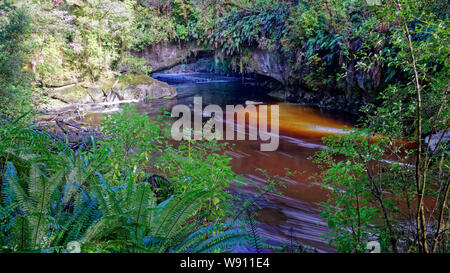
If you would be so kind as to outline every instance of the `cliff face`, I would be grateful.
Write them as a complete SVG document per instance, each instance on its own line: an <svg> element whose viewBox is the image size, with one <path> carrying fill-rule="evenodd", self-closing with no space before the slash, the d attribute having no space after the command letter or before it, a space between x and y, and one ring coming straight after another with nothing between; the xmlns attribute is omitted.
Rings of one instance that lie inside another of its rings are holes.
<svg viewBox="0 0 450 273"><path fill-rule="evenodd" d="M369 74L354 68L355 64L350 61L343 64L347 67L347 77L339 81L325 77L313 78L309 76L316 72L317 67L310 65L307 60L300 58L296 60L297 67L295 72L292 68L292 61L279 52L261 49L250 49L241 62L234 62L244 66L239 69L245 73L252 73L271 78L279 82L281 86L271 94L282 100L317 105L322 107L356 113L360 106L371 100L371 95L380 85L381 70L375 71L375 73ZM202 52L208 52L223 60L230 60L235 57L226 55L219 50L214 52L210 49L198 46L193 43L183 45L173 44L160 44L147 48L143 52L133 53L137 56L145 58L148 65L152 67L153 73L169 69L179 64L191 62L198 60L197 55ZM331 75L333 71L325 71L325 75Z"/></svg>
<svg viewBox="0 0 450 273"><path fill-rule="evenodd" d="M166 43L168 44L158 44L151 47L146 47L143 51L139 52L132 52L132 54L138 57L142 57L146 59L148 65L152 68L152 72L158 72L167 69L171 68L179 64L186 62L188 58L197 55L198 52L206 50L205 48L195 45L194 43L180 44Z"/></svg>
<svg viewBox="0 0 450 273"><path fill-rule="evenodd" d="M197 60L196 56L201 52L211 51L211 56L215 55L222 59L228 59L232 57L225 55L222 52L218 51L214 53L212 50L207 48L198 46L193 43L182 44L182 45L169 43L165 44L159 44L146 48L140 52L133 52L134 56L146 58L147 65L151 66L153 72L158 72L169 69L177 65L188 62L188 61ZM289 78L289 67L287 61L278 53L266 50L255 49L251 51L250 61L244 64L245 67L243 68L246 73L253 73L272 78L286 85Z"/></svg>
<svg viewBox="0 0 450 273"><path fill-rule="evenodd" d="M280 82L287 86L290 75L290 69L288 61L279 54L278 52L258 49L256 49L251 51L250 59L249 63L245 66L244 70L247 72L254 73L265 76L270 77Z"/></svg>

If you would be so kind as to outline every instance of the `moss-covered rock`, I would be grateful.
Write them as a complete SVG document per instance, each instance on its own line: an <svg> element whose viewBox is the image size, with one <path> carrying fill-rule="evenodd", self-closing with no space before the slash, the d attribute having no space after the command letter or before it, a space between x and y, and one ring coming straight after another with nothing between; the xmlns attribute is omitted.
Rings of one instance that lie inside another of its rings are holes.
<svg viewBox="0 0 450 273"><path fill-rule="evenodd" d="M172 98L176 96L176 89L166 83L158 81L153 82L155 83L149 84L141 84L128 88L120 90L115 92L121 100L129 100L146 101L156 99L164 98L168 99Z"/></svg>
<svg viewBox="0 0 450 273"><path fill-rule="evenodd" d="M154 99L166 98L167 99L174 98L177 94L176 89L164 82L159 81L144 74L134 73L125 73L117 78L103 80L93 84L75 84L60 88L50 89L46 95L54 101L58 101L62 103L66 106L73 105L98 103L107 102L119 102L123 100L132 101L146 101ZM51 106L39 107L42 109L50 109L54 110L62 105L53 103Z"/></svg>
<svg viewBox="0 0 450 273"><path fill-rule="evenodd" d="M153 72L157 72L165 70L173 67L184 62L191 56L193 56L200 52L207 51L211 49L202 46L198 46L195 42L188 42L181 46L177 43L160 43L146 48L140 52L133 52L133 56L145 58L147 65L151 67Z"/></svg>
<svg viewBox="0 0 450 273"><path fill-rule="evenodd" d="M106 93L100 88L88 88L86 89L92 101L93 102L97 103L102 102L105 100Z"/></svg>
<svg viewBox="0 0 450 273"><path fill-rule="evenodd" d="M154 99L165 98L174 98L177 94L175 88L171 86L164 82L159 81L148 76L143 74L136 74L126 73L120 77L118 82L113 88L114 92L119 98L121 100L129 100L146 101Z"/></svg>
<svg viewBox="0 0 450 273"><path fill-rule="evenodd" d="M49 97L59 100L65 103L70 104L76 103L81 104L89 103L93 102L91 97L89 94L88 90L84 87L80 85L71 85L67 87L60 89L61 88L55 89L49 92Z"/></svg>

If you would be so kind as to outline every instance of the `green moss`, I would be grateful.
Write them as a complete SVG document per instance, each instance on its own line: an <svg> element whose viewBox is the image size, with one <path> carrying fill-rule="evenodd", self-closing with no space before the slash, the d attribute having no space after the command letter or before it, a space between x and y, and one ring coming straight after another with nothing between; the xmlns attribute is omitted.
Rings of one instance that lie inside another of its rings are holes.
<svg viewBox="0 0 450 273"><path fill-rule="evenodd" d="M121 89L126 88L131 86L135 86L139 84L152 84L155 80L147 75L140 73L127 73L119 77L119 81L116 86L116 88Z"/></svg>
<svg viewBox="0 0 450 273"><path fill-rule="evenodd" d="M115 89L123 89L140 84L150 84L154 83L154 79L147 75L140 73L129 73L129 72L124 74L119 77L119 81L115 86L114 83L115 83L117 79L113 78L105 80L100 84L100 88L105 91L110 89L114 86Z"/></svg>
<svg viewBox="0 0 450 273"><path fill-rule="evenodd" d="M53 97L67 103L86 103L91 101L91 98L86 88L80 85L77 85L73 87L69 87L61 90L58 90L51 92L50 97Z"/></svg>
<svg viewBox="0 0 450 273"><path fill-rule="evenodd" d="M102 83L99 83L99 87L103 90L106 91L111 89L111 88L114 84L116 80L117 79L112 78L111 79L107 79L100 82Z"/></svg>

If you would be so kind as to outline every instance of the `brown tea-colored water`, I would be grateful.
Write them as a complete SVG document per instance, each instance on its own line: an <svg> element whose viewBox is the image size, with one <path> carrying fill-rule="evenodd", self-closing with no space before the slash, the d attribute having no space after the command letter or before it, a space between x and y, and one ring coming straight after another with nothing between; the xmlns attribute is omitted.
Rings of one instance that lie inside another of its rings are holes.
<svg viewBox="0 0 450 273"><path fill-rule="evenodd" d="M184 104L193 107L193 96L201 96L203 100L203 105L216 104L223 107L228 104L234 105L244 104L246 100L260 101L269 104L278 104L280 111L280 138L278 150L271 152L260 152L260 141L231 141L235 145L231 155L233 159L231 163L234 171L242 176L248 182L254 182L262 186L266 181L256 169L265 169L269 175L276 175L285 176L286 168L299 173L289 179L283 179L286 188L281 188L283 196L271 195L258 213L257 219L262 223L260 233L272 243L289 245L293 242L298 242L315 247L321 251L334 252L332 248L327 247L327 242L319 236L328 232L327 223L320 219L320 210L319 203L327 200L327 192L320 187L320 182L311 177L318 172L318 166L309 159L317 151L324 148L321 138L329 134L343 133L343 128L350 127L352 118L341 113L330 112L314 107L304 106L296 104L278 103L266 96L267 91L236 79L219 77L219 79L200 81L188 81L174 85L178 92L178 98L171 100L159 100L146 104L140 104L136 105L140 112L153 113L165 106L168 111L176 104ZM86 121L97 123L101 116L100 114L93 114L86 117ZM172 84L171 79L177 79L176 75L160 78ZM255 189L249 186L244 190L252 193Z"/></svg>
<svg viewBox="0 0 450 273"><path fill-rule="evenodd" d="M260 184L266 183L255 169L260 168L267 170L268 174L273 175L285 176L287 167L290 171L297 171L296 176L282 179L286 187L281 189L283 196L272 195L269 202L265 202L259 214L258 220L265 224L261 226L265 236L276 242L284 242L290 246L292 240L313 246L323 251L335 251L326 245L326 241L319 237L328 231L326 222L321 221L319 203L327 200L327 191L320 187L320 182L313 176L319 171L318 167L310 158L317 151L324 148L321 138L330 134L344 133L343 128L352 127L350 123L339 117L317 108L293 104L277 103L280 110L279 126L280 130L280 141L278 149L273 152L261 152L259 142L241 141L234 141L235 147L232 163L234 171L243 175L246 180L251 180Z"/></svg>

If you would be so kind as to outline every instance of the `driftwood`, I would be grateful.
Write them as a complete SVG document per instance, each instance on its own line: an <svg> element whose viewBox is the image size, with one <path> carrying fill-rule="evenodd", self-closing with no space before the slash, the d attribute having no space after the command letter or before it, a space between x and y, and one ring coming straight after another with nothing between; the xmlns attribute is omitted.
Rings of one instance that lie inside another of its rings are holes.
<svg viewBox="0 0 450 273"><path fill-rule="evenodd" d="M84 129L77 125L69 123L70 122L66 122L61 120L56 120L57 125L58 124L61 128L62 124L73 127L81 131L88 132L88 130Z"/></svg>
<svg viewBox="0 0 450 273"><path fill-rule="evenodd" d="M73 116L74 113L83 112L95 111L100 113L105 112L110 112L118 109L115 107L111 108L107 106L110 106L122 104L138 102L139 101L134 99L132 100L119 100L107 102L80 104L73 103L63 107L57 110L52 111L48 111L44 116L50 115L56 117Z"/></svg>
<svg viewBox="0 0 450 273"><path fill-rule="evenodd" d="M49 89L56 91L63 90L63 89L75 87L77 84L78 83L74 83L66 85L57 87L52 87Z"/></svg>
<svg viewBox="0 0 450 273"><path fill-rule="evenodd" d="M91 138L98 139L103 139L103 134L95 129L93 125L91 124L75 121L77 120L66 121L56 118L54 119L43 121L38 122L38 129L45 131L57 139L68 144L70 148L76 150L84 146L87 146L91 144Z"/></svg>
<svg viewBox="0 0 450 273"><path fill-rule="evenodd" d="M61 121L57 120L56 119L56 123L60 129L65 133L63 134L67 134L68 133L66 129L61 125Z"/></svg>
<svg viewBox="0 0 450 273"><path fill-rule="evenodd" d="M53 89L60 90L66 88L71 87L77 84L79 84L79 82L77 82L77 81L62 85L56 85L46 84L41 81L39 81L39 82L42 87L48 87L49 89Z"/></svg>

